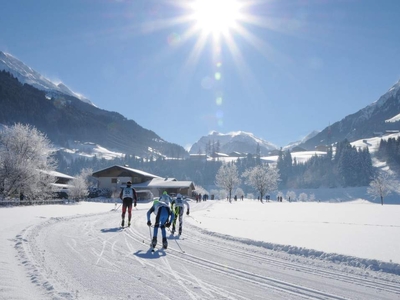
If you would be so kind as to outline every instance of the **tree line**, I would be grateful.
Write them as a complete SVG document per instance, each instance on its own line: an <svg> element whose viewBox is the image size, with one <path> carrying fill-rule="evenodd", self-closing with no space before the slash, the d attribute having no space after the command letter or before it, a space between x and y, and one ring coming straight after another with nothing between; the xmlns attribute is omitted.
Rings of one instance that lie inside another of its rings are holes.
<svg viewBox="0 0 400 300"><path fill-rule="evenodd" d="M346 139L337 143L334 152L332 146L328 148L326 155L315 155L305 162L301 163L293 159L289 151L281 151L278 158L277 167L279 169L281 176L280 188L285 189L330 187L328 188L365 186L369 185L374 173L371 156L369 152L368 147L360 148L351 145L349 141Z"/></svg>
<svg viewBox="0 0 400 300"><path fill-rule="evenodd" d="M68 160L54 149L47 137L33 126L18 123L13 126L3 128L0 132L0 198L4 199L21 195L33 199L50 197L54 191L55 176L51 172L57 170L75 176L69 193L76 199L88 196L89 178L94 169L102 169L114 165L125 165L161 176L194 181L196 186L219 187L226 190L229 200L238 190L242 194L256 192L261 201L266 194L281 189L336 187L369 186L369 193L381 198L382 205L384 197L389 193L397 183L387 176L374 170L368 148L358 148L352 145L346 140L336 144L335 151L330 147L325 155L321 156L316 155L304 163L299 163L292 159L290 151L280 151L276 166L270 165L262 160L259 154L245 157L229 163L224 163L218 160L204 161L199 160L154 158L145 160L131 155L127 155L113 160L80 158ZM382 140L378 152L378 156L394 163L398 163L400 139L390 139L386 141Z"/></svg>
<svg viewBox="0 0 400 300"><path fill-rule="evenodd" d="M331 146L325 155L315 155L305 162L297 162L295 158L293 159L290 151L280 151L277 162L277 169L280 175L279 189L292 189L303 188L368 186L374 174L371 157L368 148L359 148L352 146L347 139L336 144L335 152ZM218 171L223 163L217 159L204 161L189 159L170 159L153 157L146 159L128 155L110 160L95 158L79 158L65 157L66 154L57 153L55 157L59 163L59 170L70 175L78 174L83 168L90 168L94 170L100 170L115 165L126 165L132 168L141 170L164 177L172 177L181 180L190 180L203 187L215 186L215 179ZM236 167L240 176L248 170L257 166L267 165L259 155L248 154L243 158L239 158L232 162ZM239 186L246 192L252 192L244 183Z"/></svg>

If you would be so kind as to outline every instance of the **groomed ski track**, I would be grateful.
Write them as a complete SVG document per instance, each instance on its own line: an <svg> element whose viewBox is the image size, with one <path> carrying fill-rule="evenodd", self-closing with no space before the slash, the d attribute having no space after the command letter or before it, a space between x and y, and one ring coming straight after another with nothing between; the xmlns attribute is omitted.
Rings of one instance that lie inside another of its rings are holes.
<svg viewBox="0 0 400 300"><path fill-rule="evenodd" d="M352 267L347 267L331 262L308 258L270 250L204 231L200 225L185 218L183 236L173 236L167 231L169 245L167 250L161 249L161 232L158 237L158 250L151 254L150 247L150 235L145 216L147 209L133 210L132 225L128 228L120 229L120 210L90 215L79 215L71 217L53 218L40 224L26 228L17 238L16 248L21 265L37 292L44 299L264 299L354 299L371 300L400 299L400 280L399 276Z"/></svg>

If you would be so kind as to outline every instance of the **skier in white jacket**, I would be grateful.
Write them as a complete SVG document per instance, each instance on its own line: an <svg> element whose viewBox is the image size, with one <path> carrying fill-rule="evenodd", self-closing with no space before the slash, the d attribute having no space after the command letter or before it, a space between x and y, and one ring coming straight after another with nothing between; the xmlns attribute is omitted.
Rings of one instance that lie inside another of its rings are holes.
<svg viewBox="0 0 400 300"><path fill-rule="evenodd" d="M179 216L179 227L178 232L180 236L182 233L183 216L184 212L184 208L185 204L187 207L186 214L189 215L190 211L190 207L188 202L184 199L183 199L182 195L178 193L176 199L172 200L171 207L175 215L175 217L172 223L172 229L171 233L174 234L176 229L176 222Z"/></svg>

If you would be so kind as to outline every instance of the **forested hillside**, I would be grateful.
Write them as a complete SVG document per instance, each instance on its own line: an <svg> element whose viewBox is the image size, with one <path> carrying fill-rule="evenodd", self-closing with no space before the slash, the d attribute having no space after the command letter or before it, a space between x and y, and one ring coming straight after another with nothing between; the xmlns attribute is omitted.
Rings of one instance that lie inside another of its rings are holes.
<svg viewBox="0 0 400 300"><path fill-rule="evenodd" d="M92 142L113 150L142 157L155 156L186 157L188 154L183 147L166 141L153 132L142 127L132 120L125 119L121 114L100 109L71 96L61 95L48 99L43 91L38 90L27 84L23 85L8 72L0 71L0 123L7 125L18 123L30 124L46 134L55 145L68 148L70 141Z"/></svg>

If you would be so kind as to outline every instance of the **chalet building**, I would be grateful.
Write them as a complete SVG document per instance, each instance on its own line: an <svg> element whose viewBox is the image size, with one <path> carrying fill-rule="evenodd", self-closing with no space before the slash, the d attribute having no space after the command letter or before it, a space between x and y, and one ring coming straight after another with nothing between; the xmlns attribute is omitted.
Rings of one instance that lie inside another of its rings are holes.
<svg viewBox="0 0 400 300"><path fill-rule="evenodd" d="M384 135L388 135L392 134L399 133L399 130L386 130Z"/></svg>
<svg viewBox="0 0 400 300"><path fill-rule="evenodd" d="M271 150L269 153L270 157L271 156L279 155L281 151L282 150L274 149L276 150Z"/></svg>
<svg viewBox="0 0 400 300"><path fill-rule="evenodd" d="M130 168L125 166L120 166L116 165L105 169L97 171L92 174L93 177L97 178L98 182L98 188L105 189L109 189L114 192L118 192L121 188L126 186L126 182L130 181L132 182L132 186L137 192L139 198L144 199L155 197L159 197L165 190L170 194L175 194L179 193L183 195L190 196L195 189L193 181L179 181L174 178L165 178L139 170Z"/></svg>
<svg viewBox="0 0 400 300"><path fill-rule="evenodd" d="M58 190L67 190L70 186L71 188L71 182L74 178L72 176L55 171L40 171L42 172L52 176L56 178L56 179L55 183L51 184Z"/></svg>
<svg viewBox="0 0 400 300"><path fill-rule="evenodd" d="M207 160L207 155L205 154L190 154L190 160L195 161L199 161L206 162Z"/></svg>
<svg viewBox="0 0 400 300"><path fill-rule="evenodd" d="M292 148L291 150L292 154L294 152L302 152L307 151L307 150L301 147L297 146L296 146Z"/></svg>
<svg viewBox="0 0 400 300"><path fill-rule="evenodd" d="M246 153L236 152L238 151L234 151L232 152L231 152L227 155L230 157L246 157L247 155Z"/></svg>
<svg viewBox="0 0 400 300"><path fill-rule="evenodd" d="M218 152L214 152L210 154L210 157L215 158L225 158L229 157L229 155L224 153Z"/></svg>
<svg viewBox="0 0 400 300"><path fill-rule="evenodd" d="M327 145L321 144L319 146L318 144L315 148L316 152L317 151L327 152L329 148L328 147Z"/></svg>

